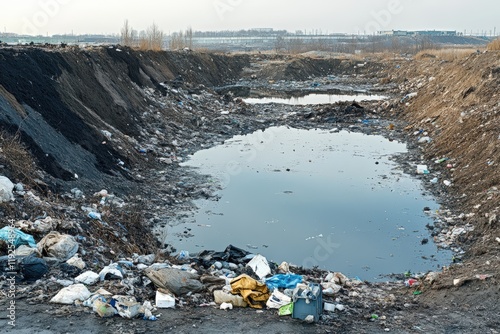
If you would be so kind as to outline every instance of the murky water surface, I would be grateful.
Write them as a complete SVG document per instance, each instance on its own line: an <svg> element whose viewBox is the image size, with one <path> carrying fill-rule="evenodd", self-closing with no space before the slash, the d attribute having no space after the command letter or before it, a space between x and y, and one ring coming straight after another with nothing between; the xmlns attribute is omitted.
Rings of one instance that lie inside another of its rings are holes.
<svg viewBox="0 0 500 334"><path fill-rule="evenodd" d="M238 136L217 147L197 152L185 165L198 167L201 173L213 175L213 181L223 184L219 201L197 200L199 210L184 223L169 228L167 241L179 249L194 253L205 249L222 250L230 244L261 254L276 262L286 261L308 267L316 266L369 280L376 280L380 274L427 271L449 263L451 256L450 252L438 251L425 227L432 220L423 211L424 207L439 208L433 198L424 196L419 181L403 173L389 156L406 151L404 143L392 142L380 136L371 136L343 131L336 133L323 130L302 130L283 127L276 127L244 136ZM188 226L193 237L183 238L178 236ZM429 238L429 243L422 244L423 238Z"/></svg>
<svg viewBox="0 0 500 334"><path fill-rule="evenodd" d="M244 99L245 102L251 104L279 103L283 104L296 105L324 104L351 101L355 101L359 102L364 101L371 101L382 100L386 98L385 96L377 95L357 94L359 95L340 95L318 94L311 94L304 96L300 97L282 98L273 97L255 98L250 98Z"/></svg>

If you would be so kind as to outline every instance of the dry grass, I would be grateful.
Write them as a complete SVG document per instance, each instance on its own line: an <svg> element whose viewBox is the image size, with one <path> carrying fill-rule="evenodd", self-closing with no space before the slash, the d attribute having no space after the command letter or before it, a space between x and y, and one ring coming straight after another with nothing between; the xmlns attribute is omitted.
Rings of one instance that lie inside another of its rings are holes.
<svg viewBox="0 0 500 334"><path fill-rule="evenodd" d="M421 51L415 55L416 59L431 58L437 58L442 60L451 61L462 59L478 51L476 50L478 49L466 48L457 49L453 48L447 49L430 49Z"/></svg>
<svg viewBox="0 0 500 334"><path fill-rule="evenodd" d="M28 184L32 184L35 177L36 167L33 157L21 141L19 132L14 135L8 133L4 131L0 133L0 161L8 166L15 180Z"/></svg>
<svg viewBox="0 0 500 334"><path fill-rule="evenodd" d="M500 38L497 38L497 39L488 44L487 47L488 50L498 50L496 51L500 50Z"/></svg>

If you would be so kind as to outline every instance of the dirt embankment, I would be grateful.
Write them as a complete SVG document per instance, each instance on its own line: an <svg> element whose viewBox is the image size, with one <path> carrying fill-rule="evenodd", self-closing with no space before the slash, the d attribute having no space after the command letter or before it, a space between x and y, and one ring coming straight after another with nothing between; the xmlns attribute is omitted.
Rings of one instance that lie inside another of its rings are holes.
<svg viewBox="0 0 500 334"><path fill-rule="evenodd" d="M228 56L198 53L142 52L114 47L87 49L70 48L53 50L22 47L18 48L5 48L0 50L0 123L2 128L12 133L20 132L23 140L34 154L43 170L52 176L55 184L85 187L90 185L97 187L112 183L116 184L133 179L128 170L120 167L124 164L131 166L140 160L137 144L132 138L139 138L143 127L141 116L151 103L149 97L144 94L143 88L149 87L155 90L164 91L162 84L176 79L180 84L185 81L194 87L201 84L211 87L236 80L248 62L248 56Z"/></svg>
<svg viewBox="0 0 500 334"><path fill-rule="evenodd" d="M451 62L432 57L423 57L419 59L403 62L398 70L392 71L390 79L398 82L401 95L410 94L405 106L399 115L409 124L407 131L430 137L430 143L424 147L423 153L428 160L432 161L445 158L441 163L432 163L431 170L440 174L440 182L446 179L452 182L447 195L448 199L446 204L455 210L465 214L464 218L470 221L475 227L475 232L470 234L469 240L464 240L470 247L470 256L485 254L496 258L500 253L500 243L494 240L500 236L499 220L500 178L500 52L487 52L482 54L474 53L463 59Z"/></svg>

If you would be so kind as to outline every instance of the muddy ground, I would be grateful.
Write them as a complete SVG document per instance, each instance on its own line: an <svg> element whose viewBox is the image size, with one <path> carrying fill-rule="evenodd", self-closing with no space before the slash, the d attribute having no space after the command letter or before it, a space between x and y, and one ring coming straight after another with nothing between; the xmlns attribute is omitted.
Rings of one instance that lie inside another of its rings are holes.
<svg viewBox="0 0 500 334"><path fill-rule="evenodd" d="M2 174L23 184L28 193L16 194L16 202L2 204L2 227L11 219L32 221L45 213L59 220L54 229L81 237L82 258L96 269L120 258L130 258L132 254L156 253L159 259L170 259L171 248L162 243L161 229L181 212L193 209L192 200L201 197L212 198L218 186L205 177L177 165L191 153L220 143L234 135L278 125L306 128L343 129L381 135L408 143L409 153L396 159L404 170L414 176L416 164L427 163L433 176L419 175L427 191L435 195L442 207L434 225L430 229L437 243L455 250L456 258L431 282L422 280L418 295L403 285L404 277L397 277L390 283L364 283L358 296L348 287L335 298L347 307L344 312L324 313L320 323L309 325L294 319L279 317L271 310L238 309L223 311L211 306L199 307L201 303L210 301L210 293L182 299L186 304L174 310L162 310L158 321L102 319L84 307L55 305L47 302L61 287L48 279L69 276L55 267L42 282L20 282L17 298L17 326L6 330L15 333L38 331L47 333L115 331L129 333L168 331L174 332L371 333L385 332L412 333L498 333L500 326L499 288L500 254L498 215L500 172L499 163L500 53L475 54L451 63L432 57L381 57L321 59L263 55L217 55L191 53L142 53L118 47L83 49L4 48L0 50L0 98L2 134ZM388 101L314 106L246 105L238 96L295 95L313 92L352 92L358 90L388 95ZM15 161L9 153L9 134L18 133L34 162ZM99 198L91 195L105 188L128 205L99 207ZM90 219L80 207L93 206L101 209L108 227ZM154 289L147 287L135 290L144 299L151 298ZM105 285L113 292L127 292L126 288L117 283ZM78 197L71 189L79 188L86 196ZM305 271L312 279L322 275ZM439 177L437 185L429 182L432 177ZM2 298L2 309L9 300ZM33 233L38 240L44 235ZM7 321L5 312L0 319Z"/></svg>

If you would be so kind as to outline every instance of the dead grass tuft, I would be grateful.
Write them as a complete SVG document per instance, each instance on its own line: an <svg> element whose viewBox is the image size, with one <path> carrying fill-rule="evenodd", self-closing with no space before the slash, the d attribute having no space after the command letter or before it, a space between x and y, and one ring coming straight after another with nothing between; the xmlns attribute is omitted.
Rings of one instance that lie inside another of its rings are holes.
<svg viewBox="0 0 500 334"><path fill-rule="evenodd" d="M497 38L497 39L491 42L487 45L487 49L492 51L495 50L497 51L500 50L500 38Z"/></svg>
<svg viewBox="0 0 500 334"><path fill-rule="evenodd" d="M19 132L13 135L5 131L0 133L0 161L4 164L8 166L15 180L27 184L32 184L35 177L36 167L35 161L30 153L22 143Z"/></svg>
<svg viewBox="0 0 500 334"><path fill-rule="evenodd" d="M431 58L435 58L448 61L452 61L462 59L472 54L478 50L476 49L466 48L458 49L452 48L447 49L430 49L421 51L416 54L415 58L418 59Z"/></svg>

